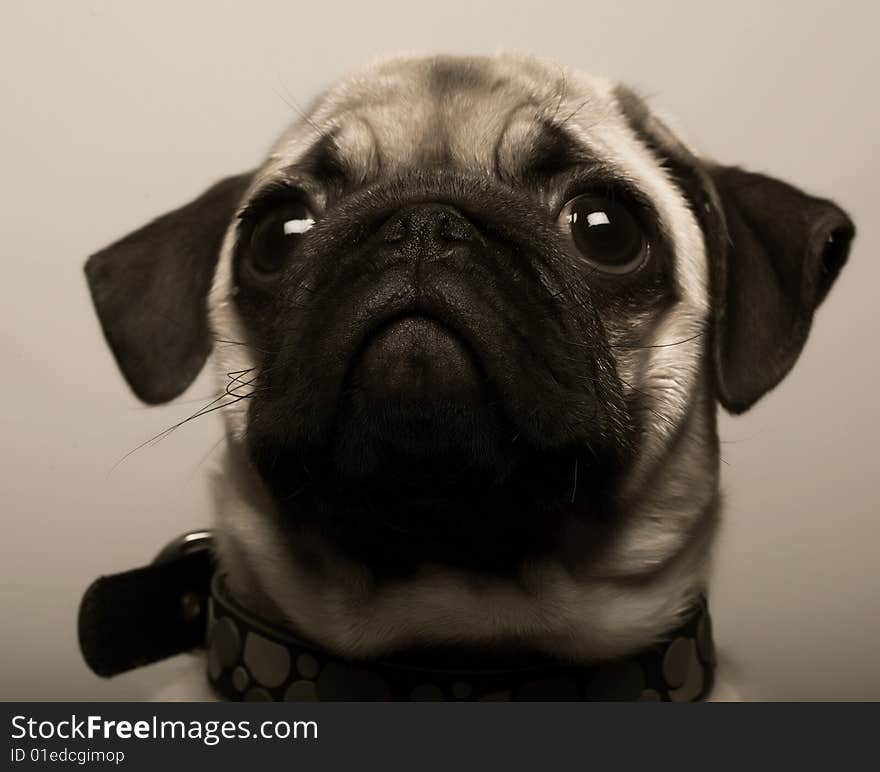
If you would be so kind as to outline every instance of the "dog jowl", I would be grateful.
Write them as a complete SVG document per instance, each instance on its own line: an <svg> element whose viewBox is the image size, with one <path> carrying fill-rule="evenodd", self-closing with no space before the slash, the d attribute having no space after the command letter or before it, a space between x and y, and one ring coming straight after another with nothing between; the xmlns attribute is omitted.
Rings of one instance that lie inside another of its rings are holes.
<svg viewBox="0 0 880 772"><path fill-rule="evenodd" d="M393 59L331 89L282 135L258 170L230 178L90 258L86 273L104 333L131 388L147 403L165 403L184 391L210 356L218 369L229 447L224 470L217 478L219 558L237 594L338 652L371 656L422 643L512 644L580 659L615 656L646 645L670 628L703 588L718 509L717 404L734 413L746 410L785 376L804 346L813 316L845 263L854 225L838 206L766 176L707 161L683 144L633 91L526 57Z"/></svg>

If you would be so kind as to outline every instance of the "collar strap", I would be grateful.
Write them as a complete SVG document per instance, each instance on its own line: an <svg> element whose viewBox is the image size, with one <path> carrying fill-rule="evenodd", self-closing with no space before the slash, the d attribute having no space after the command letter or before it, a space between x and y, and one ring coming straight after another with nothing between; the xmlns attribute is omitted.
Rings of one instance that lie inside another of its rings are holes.
<svg viewBox="0 0 880 772"><path fill-rule="evenodd" d="M628 658L596 664L580 665L549 659L502 667L452 666L453 659L433 653L428 665L418 659L357 661L341 657L297 636L290 630L256 617L229 595L222 575L214 572L210 533L184 535L166 548L152 565L96 580L87 591L80 606L79 642L87 663L98 675L111 676L206 644L208 679L216 691L226 699L238 701L341 700L459 701L588 700L694 701L703 698L711 688L715 665L710 617L705 599L700 597L682 625L663 640Z"/></svg>
<svg viewBox="0 0 880 772"><path fill-rule="evenodd" d="M87 589L81 601L78 618L78 638L84 659L92 671L103 677L110 677L204 645L211 577L214 571L213 539L210 531L194 531L180 537L167 545L151 564L118 574L99 577Z"/></svg>

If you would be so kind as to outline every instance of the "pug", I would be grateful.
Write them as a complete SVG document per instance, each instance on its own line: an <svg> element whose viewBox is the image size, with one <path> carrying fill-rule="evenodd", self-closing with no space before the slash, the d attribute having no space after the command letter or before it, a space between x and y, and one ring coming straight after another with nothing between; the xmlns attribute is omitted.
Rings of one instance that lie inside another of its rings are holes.
<svg viewBox="0 0 880 772"><path fill-rule="evenodd" d="M182 394L210 358L218 375L219 395L197 415L217 410L226 422L226 455L216 476L215 575L208 621L208 680L181 676L179 694L195 697L198 681L233 699L436 699L692 699L709 696L715 668L706 606L707 576L720 510L717 406L742 414L779 383L797 361L814 317L847 259L855 227L841 208L774 178L707 159L688 147L634 90L526 57L407 57L381 63L325 92L285 131L258 169L222 180L198 197L92 256L85 265L88 284L106 340L129 386L147 404L165 403Z"/></svg>

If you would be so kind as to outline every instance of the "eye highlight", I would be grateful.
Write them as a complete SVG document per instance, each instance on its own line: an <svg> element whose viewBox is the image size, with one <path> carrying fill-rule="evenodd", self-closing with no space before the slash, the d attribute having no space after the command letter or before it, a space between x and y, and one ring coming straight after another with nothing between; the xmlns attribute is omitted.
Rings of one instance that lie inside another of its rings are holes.
<svg viewBox="0 0 880 772"><path fill-rule="evenodd" d="M281 272L289 263L301 239L313 226L316 221L304 202L292 201L273 208L258 219L251 230L247 240L244 261L252 273L262 278L271 277Z"/></svg>
<svg viewBox="0 0 880 772"><path fill-rule="evenodd" d="M622 204L597 194L584 194L571 199L563 208L559 217L559 224L575 251L595 269L610 274L623 275L635 271L645 263L649 254L649 243L637 218Z"/></svg>
<svg viewBox="0 0 880 772"><path fill-rule="evenodd" d="M311 229L314 224L314 219L309 216L298 218L293 218L284 222L283 227L283 231L285 235L300 235Z"/></svg>

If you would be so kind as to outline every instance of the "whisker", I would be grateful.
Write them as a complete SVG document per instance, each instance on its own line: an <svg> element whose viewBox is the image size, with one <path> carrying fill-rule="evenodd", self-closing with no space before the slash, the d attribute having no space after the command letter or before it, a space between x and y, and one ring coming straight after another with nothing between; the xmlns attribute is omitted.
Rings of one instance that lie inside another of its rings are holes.
<svg viewBox="0 0 880 772"><path fill-rule="evenodd" d="M227 438L226 434L224 432L221 437L215 442L196 464L188 476L184 484L184 485L188 485L192 480L198 471L213 454L217 449Z"/></svg>
<svg viewBox="0 0 880 772"><path fill-rule="evenodd" d="M246 342L220 338L214 338L214 343L222 345L239 346L245 347L263 354L270 354L275 352L273 352L263 349Z"/></svg>
<svg viewBox="0 0 880 772"><path fill-rule="evenodd" d="M154 436L144 441L121 457L111 468L108 474L112 474L120 465L132 455L138 451L165 438L177 429L191 421L222 408L228 407L244 399L251 397L253 394L242 395L230 394L224 393L191 415L184 419L165 429ZM221 404L215 404L227 396L233 396L232 401Z"/></svg>
<svg viewBox="0 0 880 772"><path fill-rule="evenodd" d="M581 103L560 122L556 125L561 128L567 123L571 120L592 100L592 97L586 99Z"/></svg>
<svg viewBox="0 0 880 772"><path fill-rule="evenodd" d="M687 338L678 341L667 343L643 345L644 346L634 346L623 344L609 344L609 348L615 349L640 350L672 347L685 344L700 338L705 335L707 331L704 330Z"/></svg>
<svg viewBox="0 0 880 772"><path fill-rule="evenodd" d="M309 126L313 129L319 138L328 136L327 130L320 127L306 112L297 102L284 83L280 75L276 70L275 74L278 80L279 85L287 92L286 96L273 85L269 84L275 94Z"/></svg>
<svg viewBox="0 0 880 772"><path fill-rule="evenodd" d="M196 397L188 399L177 399L168 403L159 405L134 405L129 409L139 411L154 411L158 408L163 409L173 408L177 406L199 403L202 403L206 400L215 399L223 394L214 393L213 394L205 395L201 397Z"/></svg>

